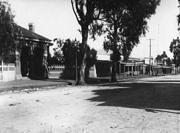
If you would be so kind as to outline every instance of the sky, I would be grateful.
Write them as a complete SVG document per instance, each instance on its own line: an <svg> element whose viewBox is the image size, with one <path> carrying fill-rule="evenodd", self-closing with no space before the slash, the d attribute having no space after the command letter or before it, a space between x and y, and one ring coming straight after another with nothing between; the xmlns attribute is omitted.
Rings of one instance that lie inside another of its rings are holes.
<svg viewBox="0 0 180 133"><path fill-rule="evenodd" d="M7 0L11 5L11 7L15 16L15 22L23 27L28 28L28 23L34 23L35 27L35 32L48 38L52 40L55 38L67 39L68 38L74 39L81 40L81 36L77 29L81 29L80 28L73 13L71 4L70 0ZM156 10L156 14L154 14L148 22L148 31L145 36L140 37L140 43L134 48L132 52L131 57L135 57L140 58L149 57L149 45L150 43L148 39L152 39L151 46L152 44L151 51L151 55L155 58L158 54L162 54L164 50L170 58L173 54L169 52L169 46L173 38L177 38L179 34L177 30L178 26L177 21L177 14L179 13L178 4L178 0L161 0L160 6ZM89 39L88 44L97 49L102 49L102 38L95 41Z"/></svg>

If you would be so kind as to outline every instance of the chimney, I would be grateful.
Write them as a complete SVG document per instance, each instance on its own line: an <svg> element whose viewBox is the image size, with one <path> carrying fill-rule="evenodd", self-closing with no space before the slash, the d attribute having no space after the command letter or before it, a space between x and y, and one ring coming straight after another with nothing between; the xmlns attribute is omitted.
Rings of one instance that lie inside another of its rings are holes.
<svg viewBox="0 0 180 133"><path fill-rule="evenodd" d="M35 32L35 28L33 23L29 23L28 25L29 27L29 31Z"/></svg>

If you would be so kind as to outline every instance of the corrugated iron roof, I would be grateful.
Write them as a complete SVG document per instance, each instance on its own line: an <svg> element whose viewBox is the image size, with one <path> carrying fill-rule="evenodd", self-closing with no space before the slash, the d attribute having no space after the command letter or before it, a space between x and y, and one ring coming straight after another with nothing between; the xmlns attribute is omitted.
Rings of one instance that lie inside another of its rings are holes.
<svg viewBox="0 0 180 133"><path fill-rule="evenodd" d="M21 36L20 34L20 39L28 40L40 42L43 42L51 44L51 40L43 36L31 31L26 29L27 28L21 27L23 26L16 25L16 27L18 30L19 32L20 30Z"/></svg>

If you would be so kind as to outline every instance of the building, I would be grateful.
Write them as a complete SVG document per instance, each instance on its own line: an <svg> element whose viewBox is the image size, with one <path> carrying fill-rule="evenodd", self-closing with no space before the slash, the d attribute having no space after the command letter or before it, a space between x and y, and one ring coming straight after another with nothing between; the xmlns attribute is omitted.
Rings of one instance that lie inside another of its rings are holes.
<svg viewBox="0 0 180 133"><path fill-rule="evenodd" d="M29 23L29 30L18 25L15 25L15 30L18 30L19 32L18 36L15 42L16 49L14 53L13 51L15 58L15 66L14 73L13 75L11 71L11 78L8 78L11 80L20 79L23 77L28 77L32 79L43 79L48 77L47 60L47 58L49 54L49 46L51 46L52 45L51 40L43 36L36 33L35 34L35 29L33 23ZM2 63L0 70L0 80L6 79L7 74L4 68L8 66Z"/></svg>
<svg viewBox="0 0 180 133"><path fill-rule="evenodd" d="M118 77L120 78L126 76L133 76L141 74L145 74L146 70L146 66L144 62L144 60L137 58L128 58L130 59L126 62L120 61L117 63L116 69L117 79ZM112 67L112 63L110 59L110 56L111 52L108 52L108 53L102 49L103 50L98 50L97 55L97 61L94 68L94 72L96 72L95 76L90 76L93 77L110 77L111 75ZM92 71L91 73L93 73Z"/></svg>

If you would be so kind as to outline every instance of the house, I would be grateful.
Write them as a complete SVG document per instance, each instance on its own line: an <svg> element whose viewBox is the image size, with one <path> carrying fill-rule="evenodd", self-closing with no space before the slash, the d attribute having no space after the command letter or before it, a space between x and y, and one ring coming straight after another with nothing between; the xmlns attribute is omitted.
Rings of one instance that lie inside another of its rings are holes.
<svg viewBox="0 0 180 133"><path fill-rule="evenodd" d="M11 80L20 79L23 77L28 77L32 79L43 79L48 77L47 62L47 58L49 54L49 46L51 46L52 45L51 40L43 36L36 33L35 34L35 29L33 23L29 23L29 29L28 29L21 27L23 26L15 25L15 30L17 30L20 32L19 33L15 42L16 49L14 53L15 59L15 65L14 74L15 75L11 74ZM0 74L0 80L6 79L7 74L6 73L3 68L3 67L8 66L2 64L0 68L0 70L2 70Z"/></svg>

